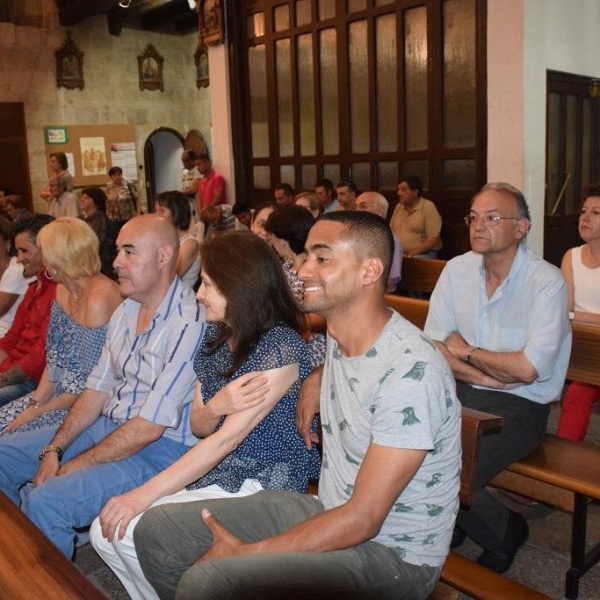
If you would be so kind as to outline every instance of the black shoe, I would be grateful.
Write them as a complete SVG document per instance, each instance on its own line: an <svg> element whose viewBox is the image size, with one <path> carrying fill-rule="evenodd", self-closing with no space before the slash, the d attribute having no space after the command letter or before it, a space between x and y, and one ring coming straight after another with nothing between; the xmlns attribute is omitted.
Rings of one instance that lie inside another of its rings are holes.
<svg viewBox="0 0 600 600"><path fill-rule="evenodd" d="M518 550L528 540L529 530L527 522L518 512L510 511L507 529L502 544L496 550L485 550L480 556L477 561L478 564L498 573L505 573L511 566Z"/></svg>
<svg viewBox="0 0 600 600"><path fill-rule="evenodd" d="M466 537L466 533L461 529L455 525L451 541L450 548L451 550L458 548L465 541Z"/></svg>

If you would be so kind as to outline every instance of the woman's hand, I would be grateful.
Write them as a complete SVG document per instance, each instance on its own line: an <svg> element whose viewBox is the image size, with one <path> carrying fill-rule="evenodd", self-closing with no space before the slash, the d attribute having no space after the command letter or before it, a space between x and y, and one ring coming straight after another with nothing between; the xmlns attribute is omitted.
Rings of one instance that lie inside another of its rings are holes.
<svg viewBox="0 0 600 600"><path fill-rule="evenodd" d="M145 495L140 487L126 493L112 498L106 503L99 516L102 533L104 537L111 541L116 533L119 540L123 539L127 528L132 519L146 510L150 507L153 501L149 497Z"/></svg>
<svg viewBox="0 0 600 600"><path fill-rule="evenodd" d="M34 420L42 414L39 410L36 410L30 407L26 407L4 430L7 434L8 433L12 432L21 427Z"/></svg>
<svg viewBox="0 0 600 600"><path fill-rule="evenodd" d="M224 416L240 412L258 405L264 400L269 389L268 384L268 378L261 372L251 372L243 375L223 387L206 405L215 416Z"/></svg>
<svg viewBox="0 0 600 600"><path fill-rule="evenodd" d="M195 394L192 404L192 411L190 417L191 430L198 438L204 438L213 433L218 427L222 417L235 414L258 406L267 399L267 395L270 390L269 379L265 372L255 371L243 375L226 385L205 404L203 404L201 386L197 385Z"/></svg>

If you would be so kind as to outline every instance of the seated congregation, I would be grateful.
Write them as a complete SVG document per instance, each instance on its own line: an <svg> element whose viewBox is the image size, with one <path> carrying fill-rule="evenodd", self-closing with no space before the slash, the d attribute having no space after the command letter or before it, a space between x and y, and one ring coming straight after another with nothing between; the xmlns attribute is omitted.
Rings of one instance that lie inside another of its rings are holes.
<svg viewBox="0 0 600 600"><path fill-rule="evenodd" d="M89 525L91 542L133 598L202 598L313 597L350 598L429 598L441 574L450 550L469 536L482 548L477 567L503 574L528 536L527 521L491 496L485 486L502 471L531 453L544 440L550 403L561 396L571 349L569 280L525 246L531 218L523 194L508 184L488 184L474 198L467 218L472 251L447 262L431 295L424 332L388 307L385 295L395 277L389 274L401 246L378 211L376 193L354 199L360 210L336 210L302 220L288 204L255 211L256 234L244 230L210 237L200 245L200 258L185 259L202 267L198 298L181 280L183 229L172 197L157 198L165 215L132 216L119 230L114 265L119 284L101 275L97 238L84 222L68 217L27 229L17 245L18 259L35 282L29 290L49 286L43 367L14 385L22 385L0 411L5 427L0 439L0 488L69 559L80 534ZM469 505L458 503L461 483L461 405L502 417L502 427L481 437ZM309 481L319 479L318 498L306 493ZM16 317L30 309L26 295ZM326 323L327 339L314 333Z"/></svg>

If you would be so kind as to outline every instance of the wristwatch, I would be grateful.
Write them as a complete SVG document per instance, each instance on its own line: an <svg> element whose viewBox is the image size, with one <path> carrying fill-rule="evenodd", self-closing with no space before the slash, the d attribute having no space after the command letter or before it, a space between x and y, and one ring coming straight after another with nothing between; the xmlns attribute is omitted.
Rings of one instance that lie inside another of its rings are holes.
<svg viewBox="0 0 600 600"><path fill-rule="evenodd" d="M40 452L39 457L40 462L46 454L51 452L55 452L57 455L59 462L61 459L63 454L63 450L58 446L49 445L43 446Z"/></svg>

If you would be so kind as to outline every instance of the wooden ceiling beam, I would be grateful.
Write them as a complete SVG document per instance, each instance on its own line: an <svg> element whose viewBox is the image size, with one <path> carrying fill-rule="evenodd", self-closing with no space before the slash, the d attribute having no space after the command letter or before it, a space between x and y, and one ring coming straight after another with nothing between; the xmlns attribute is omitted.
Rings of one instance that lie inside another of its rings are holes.
<svg viewBox="0 0 600 600"><path fill-rule="evenodd" d="M59 19L62 26L71 26L76 24L81 21L94 16L105 13L111 9L118 8L118 0L57 0L57 4L59 11Z"/></svg>
<svg viewBox="0 0 600 600"><path fill-rule="evenodd" d="M149 31L160 31L176 33L188 33L197 29L197 14L189 8L188 0L132 0L129 8L121 8L118 0L57 0L60 23L64 26L71 26L97 15L106 14L108 27L110 35L119 35L123 27L127 27Z"/></svg>

